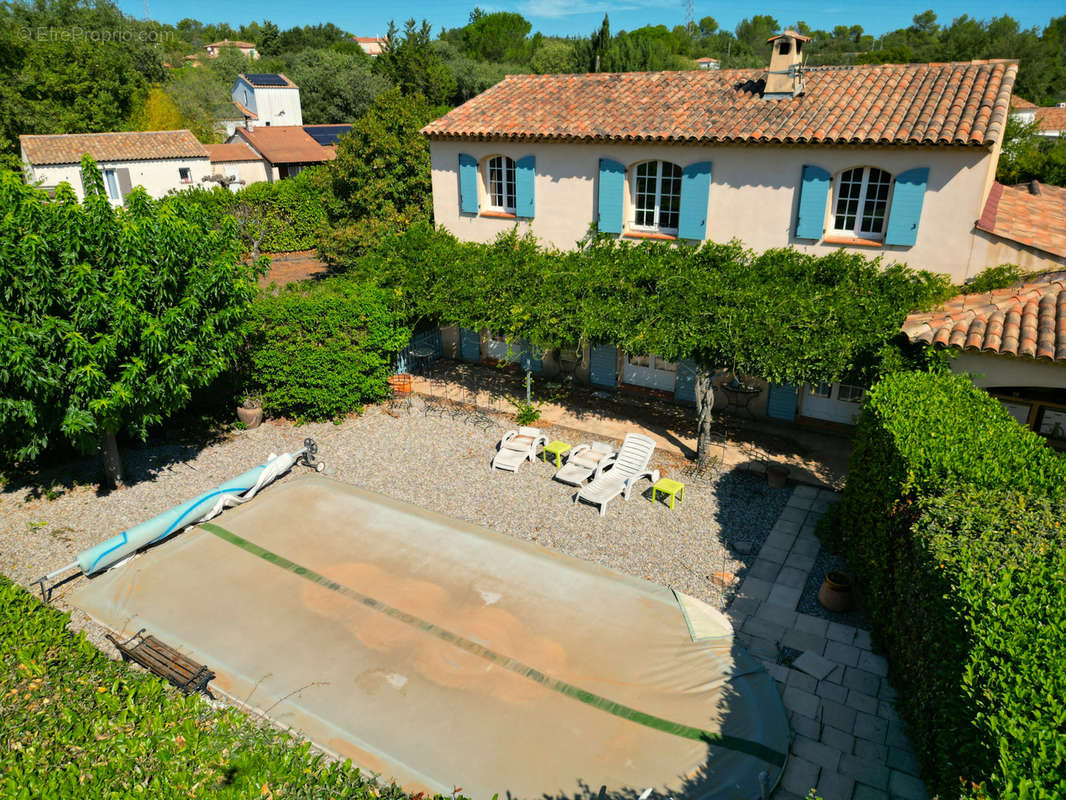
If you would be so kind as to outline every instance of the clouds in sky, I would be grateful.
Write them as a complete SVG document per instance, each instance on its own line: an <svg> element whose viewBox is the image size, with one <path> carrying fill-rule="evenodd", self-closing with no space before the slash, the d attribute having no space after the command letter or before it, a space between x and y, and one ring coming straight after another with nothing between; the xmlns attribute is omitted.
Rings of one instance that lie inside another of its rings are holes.
<svg viewBox="0 0 1066 800"><path fill-rule="evenodd" d="M638 3L624 0L525 0L517 5L519 12L528 17L557 19L569 16L592 14L612 13L651 8L682 7L681 0L642 0Z"/></svg>

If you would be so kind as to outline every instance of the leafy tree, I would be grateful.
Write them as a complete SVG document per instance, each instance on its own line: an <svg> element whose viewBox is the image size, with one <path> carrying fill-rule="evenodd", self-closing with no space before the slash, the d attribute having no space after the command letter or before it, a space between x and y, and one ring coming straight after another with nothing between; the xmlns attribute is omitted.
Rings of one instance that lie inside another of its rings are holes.
<svg viewBox="0 0 1066 800"><path fill-rule="evenodd" d="M87 197L79 205L69 184L58 187L54 202L12 173L0 173L0 281L5 288L0 295L0 447L15 462L33 459L60 435L88 452L102 446L106 478L113 487L124 485L116 435L123 431L144 439L149 426L158 424L187 404L194 389L207 385L231 365L242 341L242 324L255 291L253 269L242 263L233 221L213 230L213 220L164 211L140 189L128 196L125 210L112 207L95 164L87 155L81 163Z"/></svg>
<svg viewBox="0 0 1066 800"><path fill-rule="evenodd" d="M129 129L137 131L175 130L189 127L181 111L171 96L162 87L154 86L147 93L141 104L134 112L129 123Z"/></svg>
<svg viewBox="0 0 1066 800"><path fill-rule="evenodd" d="M358 55L343 53L330 49L304 49L294 59L289 75L301 89L301 100L304 124L320 124L353 122L365 113L378 95L390 88L391 84L387 78L372 71L371 58L360 50Z"/></svg>
<svg viewBox="0 0 1066 800"><path fill-rule="evenodd" d="M489 13L471 14L471 21L463 30L463 49L466 54L477 60L499 62L509 61L524 62L529 58L529 44L526 39L531 29L531 23L521 15L510 11Z"/></svg>
<svg viewBox="0 0 1066 800"><path fill-rule="evenodd" d="M280 28L270 20L265 20L261 27L261 31L256 42L259 52L264 55L277 55L279 51Z"/></svg>
<svg viewBox="0 0 1066 800"><path fill-rule="evenodd" d="M530 68L534 73L543 74L557 74L572 73L578 70L575 46L571 41L556 39L550 39L544 41L534 52L530 61Z"/></svg>
<svg viewBox="0 0 1066 800"><path fill-rule="evenodd" d="M402 37L394 23L390 22L383 51L375 60L375 69L387 77L406 94L420 94L435 106L447 103L455 93L457 83L454 76L432 45L430 38L431 28L425 19L418 28L413 18L406 21Z"/></svg>
<svg viewBox="0 0 1066 800"><path fill-rule="evenodd" d="M1004 184L1015 184L1035 180L1059 186L1066 186L1066 135L1055 138L1047 137L1040 134L1035 123L1025 123L1012 116L1007 121L1003 145L997 168L997 179Z"/></svg>
<svg viewBox="0 0 1066 800"><path fill-rule="evenodd" d="M335 161L331 164L332 192L327 201L329 228L320 240L319 250L329 263L343 268L351 264L356 256L391 232L402 230L415 220L429 220L433 211L428 140L420 132L421 128L438 115L438 110L429 105L421 95L405 96L397 89L392 89L379 96L369 111L355 123L350 133L340 140Z"/></svg>

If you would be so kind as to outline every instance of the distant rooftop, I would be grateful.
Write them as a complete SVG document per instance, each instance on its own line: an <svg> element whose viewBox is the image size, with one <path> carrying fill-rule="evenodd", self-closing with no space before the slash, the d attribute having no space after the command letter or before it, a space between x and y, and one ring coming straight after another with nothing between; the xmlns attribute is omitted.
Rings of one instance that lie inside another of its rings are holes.
<svg viewBox="0 0 1066 800"><path fill-rule="evenodd" d="M207 158L208 152L189 129L168 131L91 133L83 134L33 135L20 135L20 143L30 164L38 165L77 164L86 152L97 162L105 162L183 158Z"/></svg>

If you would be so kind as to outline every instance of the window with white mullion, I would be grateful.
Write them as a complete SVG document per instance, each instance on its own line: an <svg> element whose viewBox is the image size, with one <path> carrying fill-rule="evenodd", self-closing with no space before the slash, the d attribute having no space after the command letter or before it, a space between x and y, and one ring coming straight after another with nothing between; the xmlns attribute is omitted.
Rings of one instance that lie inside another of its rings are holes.
<svg viewBox="0 0 1066 800"><path fill-rule="evenodd" d="M883 170L871 167L857 167L843 172L838 176L834 212L834 232L863 238L878 239L883 238L892 176Z"/></svg>
<svg viewBox="0 0 1066 800"><path fill-rule="evenodd" d="M512 214L516 213L516 172L514 159L503 156L496 156L489 159L488 166L488 186L489 206L490 210Z"/></svg>
<svg viewBox="0 0 1066 800"><path fill-rule="evenodd" d="M651 161L638 164L633 173L633 212L631 222L633 228L639 230L676 234L678 229L680 204L682 170L677 165L663 161Z"/></svg>

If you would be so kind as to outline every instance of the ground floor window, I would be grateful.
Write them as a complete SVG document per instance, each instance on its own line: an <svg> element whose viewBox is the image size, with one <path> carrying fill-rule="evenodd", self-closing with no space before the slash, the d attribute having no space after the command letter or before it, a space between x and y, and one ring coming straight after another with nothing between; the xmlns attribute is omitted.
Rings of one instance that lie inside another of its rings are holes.
<svg viewBox="0 0 1066 800"><path fill-rule="evenodd" d="M1066 391L1035 387L1004 387L987 389L996 398L1018 423L1045 437L1050 445L1058 449L1066 449Z"/></svg>
<svg viewBox="0 0 1066 800"><path fill-rule="evenodd" d="M623 382L632 385L656 389L673 393L676 383L677 364L666 360L656 355L625 355L623 361Z"/></svg>

